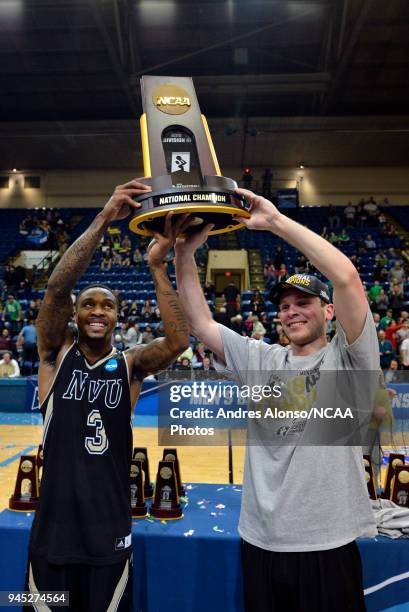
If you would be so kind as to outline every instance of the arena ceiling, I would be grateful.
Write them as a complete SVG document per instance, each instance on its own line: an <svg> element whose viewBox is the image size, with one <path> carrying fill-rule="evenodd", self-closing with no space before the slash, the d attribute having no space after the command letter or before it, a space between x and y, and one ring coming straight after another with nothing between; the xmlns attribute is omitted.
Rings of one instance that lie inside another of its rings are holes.
<svg viewBox="0 0 409 612"><path fill-rule="evenodd" d="M141 113L139 78L144 74L192 75L203 112L207 115L219 146L225 148L228 164L244 163L248 149L257 149L257 140L265 146L262 163L289 165L311 154L310 164L328 165L328 150L348 163L363 162L363 148L367 165L402 163L407 154L409 119L409 3L404 0L68 0L0 0L0 167L4 170L17 163L20 167L117 167L134 165L138 146L137 121ZM323 155L291 142L295 129L322 134Z"/></svg>

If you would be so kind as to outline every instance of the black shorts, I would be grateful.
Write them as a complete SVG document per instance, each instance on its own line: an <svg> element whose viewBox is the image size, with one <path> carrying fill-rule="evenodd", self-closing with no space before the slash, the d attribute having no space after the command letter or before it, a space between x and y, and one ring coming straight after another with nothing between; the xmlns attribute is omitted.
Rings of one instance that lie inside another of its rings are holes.
<svg viewBox="0 0 409 612"><path fill-rule="evenodd" d="M245 612L366 612L362 582L362 569L360 553L355 542L331 550L304 552L276 552L263 550L242 540L242 556Z"/></svg>
<svg viewBox="0 0 409 612"><path fill-rule="evenodd" d="M110 609L120 612L132 612L132 556L124 561L112 565L96 566L81 564L72 564L63 565L51 564L46 559L37 558L29 560L27 569L26 584L26 590L31 592L44 591L69 591L69 607L54 607L49 604L49 609L58 612L105 612ZM26 607L25 610L33 610L33 607Z"/></svg>

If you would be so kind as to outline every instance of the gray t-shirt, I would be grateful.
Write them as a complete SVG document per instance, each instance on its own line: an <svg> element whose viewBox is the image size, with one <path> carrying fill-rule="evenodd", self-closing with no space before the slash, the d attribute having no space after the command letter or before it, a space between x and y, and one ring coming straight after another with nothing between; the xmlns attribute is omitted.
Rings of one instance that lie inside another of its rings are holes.
<svg viewBox="0 0 409 612"><path fill-rule="evenodd" d="M342 546L361 536L371 537L378 535L369 499L364 473L361 446L319 446L248 444L246 450L242 502L238 534L246 541L262 549L283 552L325 550ZM216 368L244 385L267 384L267 373L289 370L306 372L318 367L322 370L350 370L379 371L378 341L372 315L369 310L361 336L352 344L348 346L343 328L337 322L337 333L329 344L315 353L306 357L293 356L291 349L246 338L221 325L220 329L225 353L226 365L215 361ZM258 426L249 418L247 432Z"/></svg>

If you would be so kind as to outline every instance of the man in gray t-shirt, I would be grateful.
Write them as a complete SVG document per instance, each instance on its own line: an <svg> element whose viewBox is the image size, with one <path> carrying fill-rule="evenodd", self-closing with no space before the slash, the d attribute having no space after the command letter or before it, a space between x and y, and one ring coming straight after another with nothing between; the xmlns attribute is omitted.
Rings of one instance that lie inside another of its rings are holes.
<svg viewBox="0 0 409 612"><path fill-rule="evenodd" d="M377 532L369 501L362 462L362 448L355 446L316 446L298 444L294 435L294 444L248 444L246 450L242 503L239 527L242 543L244 595L246 612L346 612L365 611L359 551L354 540L360 536L375 536ZM206 239L210 226L188 238L179 237L175 247L178 290L192 333L207 345L217 356L216 367L245 385L268 384L272 373L283 375L290 370L305 376L312 372L335 371L353 372L357 370L379 372L379 363L377 335L363 287L356 269L347 257L324 239L280 213L271 202L247 190L238 189L237 193L247 198L250 205L251 218L239 220L249 229L269 230L302 252L316 269L332 281L334 294L331 302L327 286L314 276L299 274L278 285L274 297L277 301L282 326L291 343L289 347L271 345L241 336L213 320L200 286L194 259L195 249ZM326 325L336 312L337 333L329 344L326 338ZM248 420L248 439L257 438L259 423ZM281 429L287 434L292 428L285 427Z"/></svg>

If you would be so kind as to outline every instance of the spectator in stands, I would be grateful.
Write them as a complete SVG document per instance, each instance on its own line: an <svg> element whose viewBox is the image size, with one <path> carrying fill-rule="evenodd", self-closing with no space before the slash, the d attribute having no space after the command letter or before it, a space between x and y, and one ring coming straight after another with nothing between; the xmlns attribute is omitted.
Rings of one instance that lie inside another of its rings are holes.
<svg viewBox="0 0 409 612"><path fill-rule="evenodd" d="M121 265L124 267L128 267L131 266L131 260L130 255L128 252L124 252L126 253L123 253Z"/></svg>
<svg viewBox="0 0 409 612"><path fill-rule="evenodd" d="M122 321L126 321L129 315L129 306L126 300L122 299L120 302L118 310L118 320Z"/></svg>
<svg viewBox="0 0 409 612"><path fill-rule="evenodd" d="M373 239L371 234L368 234L364 242L366 249L376 249L377 247L375 242Z"/></svg>
<svg viewBox="0 0 409 612"><path fill-rule="evenodd" d="M374 280L374 281L368 292L368 296L371 306L374 306L376 298L379 296L382 290L382 286L380 284L379 280Z"/></svg>
<svg viewBox="0 0 409 612"><path fill-rule="evenodd" d="M137 247L134 252L133 257L133 264L137 267L141 266L141 265L143 262L143 256L140 249Z"/></svg>
<svg viewBox="0 0 409 612"><path fill-rule="evenodd" d="M115 266L121 266L122 264L123 259L122 254L119 250L114 250L112 256L112 265Z"/></svg>
<svg viewBox="0 0 409 612"><path fill-rule="evenodd" d="M225 300L226 304L226 311L229 317L234 316L237 312L237 298L240 294L240 292L233 281L230 281L223 291L223 296Z"/></svg>
<svg viewBox="0 0 409 612"><path fill-rule="evenodd" d="M278 342L280 345L285 347L289 345L290 343L289 339L285 333L281 333L279 336L279 338Z"/></svg>
<svg viewBox="0 0 409 612"><path fill-rule="evenodd" d="M258 315L253 315L253 326L252 331L254 335L254 331L255 332L259 333L261 338L263 338L266 333L266 330L263 324L259 319Z"/></svg>
<svg viewBox="0 0 409 612"><path fill-rule="evenodd" d="M193 350L192 346L190 346L182 353L181 353L177 359L177 362L180 363L183 358L187 358L189 361L190 364L192 362L194 353Z"/></svg>
<svg viewBox="0 0 409 612"><path fill-rule="evenodd" d="M120 250L121 248L121 241L120 234L114 234L112 237L112 248L114 252L114 253Z"/></svg>
<svg viewBox="0 0 409 612"><path fill-rule="evenodd" d="M0 351L7 350L7 351L11 351L12 347L12 341L9 330L6 328L4 328L1 333L0 340Z"/></svg>
<svg viewBox="0 0 409 612"><path fill-rule="evenodd" d="M115 333L114 336L113 342L113 346L118 350L123 351L125 350L125 346L122 335L119 333Z"/></svg>
<svg viewBox="0 0 409 612"><path fill-rule="evenodd" d="M160 310L157 305L156 307L155 305L153 312L153 314L152 319L159 322L161 319L161 315Z"/></svg>
<svg viewBox="0 0 409 612"><path fill-rule="evenodd" d="M339 239L337 235L333 230L329 235L327 239L328 241L329 242L334 245L338 244L339 240Z"/></svg>
<svg viewBox="0 0 409 612"><path fill-rule="evenodd" d="M394 319L397 320L402 309L405 301L403 290L403 285L397 283L393 283L392 288L389 295L389 305L392 310Z"/></svg>
<svg viewBox="0 0 409 612"><path fill-rule="evenodd" d="M326 240L328 241L330 236L330 234L327 227L325 225L322 230L320 235Z"/></svg>
<svg viewBox="0 0 409 612"><path fill-rule="evenodd" d="M11 265L6 265L4 269L4 280L6 284L8 291L13 291L15 287L16 283L15 276L15 270L13 266Z"/></svg>
<svg viewBox="0 0 409 612"><path fill-rule="evenodd" d="M244 330L243 319L242 315L241 314L237 314L237 315L231 318L231 322L229 326L231 329L240 335L243 335Z"/></svg>
<svg viewBox="0 0 409 612"><path fill-rule="evenodd" d="M374 309L381 315L383 315L388 310L389 304L389 298L385 292L385 291L382 287L378 296L375 297L374 303Z"/></svg>
<svg viewBox="0 0 409 612"><path fill-rule="evenodd" d="M215 288L213 283L211 282L206 282L203 290L206 300L214 300L215 298Z"/></svg>
<svg viewBox="0 0 409 612"><path fill-rule="evenodd" d="M153 318L154 311L154 307L151 303L150 299L146 299L143 306L141 310L141 316L145 319L149 319Z"/></svg>
<svg viewBox="0 0 409 612"><path fill-rule="evenodd" d="M24 325L19 334L17 340L16 344L17 348L23 350L23 361L33 364L38 361L37 344L37 337L36 328L33 320L30 320L27 325Z"/></svg>
<svg viewBox="0 0 409 612"><path fill-rule="evenodd" d="M215 312L213 317L215 321L219 323L228 327L230 327L231 323L231 317L229 317L224 306L220 307L219 307L218 311Z"/></svg>
<svg viewBox="0 0 409 612"><path fill-rule="evenodd" d="M133 319L135 319L137 316L138 318L139 309L137 304L134 300L129 307L128 316Z"/></svg>
<svg viewBox="0 0 409 612"><path fill-rule="evenodd" d="M392 283L396 281L400 284L402 284L405 280L405 272L403 268L402 267L401 261L397 260L393 264L392 268L390 268L388 276L389 282Z"/></svg>
<svg viewBox="0 0 409 612"><path fill-rule="evenodd" d="M251 301L251 307L253 312L258 314L264 311L265 309L265 303L262 295L261 294L259 290L256 290L250 301Z"/></svg>
<svg viewBox="0 0 409 612"><path fill-rule="evenodd" d="M386 330L392 322L393 320L393 314L391 309L388 309L383 317L381 317L380 323L380 327L382 330Z"/></svg>
<svg viewBox="0 0 409 612"><path fill-rule="evenodd" d="M131 241L128 235L126 234L125 234L121 242L121 247L124 251L129 252L131 251L132 245Z"/></svg>
<svg viewBox="0 0 409 612"><path fill-rule="evenodd" d="M211 359L209 355L206 355L203 360L201 365L201 369L204 371L215 371L215 369L212 364Z"/></svg>
<svg viewBox="0 0 409 612"><path fill-rule="evenodd" d="M0 378L15 378L20 376L20 369L17 361L13 358L11 352L4 352L1 360L0 361Z"/></svg>
<svg viewBox="0 0 409 612"><path fill-rule="evenodd" d="M103 257L101 261L100 268L101 271L110 271L112 266L112 259L110 251L106 251L103 255Z"/></svg>
<svg viewBox="0 0 409 612"><path fill-rule="evenodd" d="M155 336L151 327L152 326L147 325L145 328L144 332L142 334L142 344L147 344L154 340L155 338Z"/></svg>
<svg viewBox="0 0 409 612"><path fill-rule="evenodd" d="M375 261L377 264L381 264L382 267L387 266L388 262L388 259L383 250L380 250L375 256Z"/></svg>
<svg viewBox="0 0 409 612"><path fill-rule="evenodd" d="M21 320L22 311L20 303L15 299L13 294L9 294L7 297L7 300L3 307L2 321L6 321L7 319L10 321L11 333L15 335L18 331L19 323Z"/></svg>
<svg viewBox="0 0 409 612"><path fill-rule="evenodd" d="M288 272L285 263L281 263L283 264L280 264L279 268L275 270L275 274L277 283L285 280L288 276Z"/></svg>
<svg viewBox="0 0 409 612"><path fill-rule="evenodd" d="M388 275L388 271L386 267L385 267L380 263L378 263L374 269L373 272L373 278L378 280L382 283L387 282Z"/></svg>
<svg viewBox="0 0 409 612"><path fill-rule="evenodd" d="M407 338L409 338L409 321L401 318L401 327L397 330L396 335L398 346Z"/></svg>
<svg viewBox="0 0 409 612"><path fill-rule="evenodd" d="M268 317L268 315L266 312L262 312L260 317L260 321L263 325L266 331L265 334L266 336L270 337L271 332L272 328L272 324Z"/></svg>
<svg viewBox="0 0 409 612"><path fill-rule="evenodd" d="M384 380L386 385L391 384L389 383L399 382L399 365L397 359L391 359L391 361L389 367L384 372Z"/></svg>
<svg viewBox="0 0 409 612"><path fill-rule="evenodd" d="M333 230L340 227L340 218L335 207L331 204L329 205L328 214L328 221L330 229Z"/></svg>
<svg viewBox="0 0 409 612"><path fill-rule="evenodd" d="M24 320L27 321L35 321L37 317L39 309L35 300L30 300L27 310L24 311Z"/></svg>
<svg viewBox="0 0 409 612"><path fill-rule="evenodd" d="M252 311L251 313L250 311L245 321L244 322L244 328L245 330L247 335L251 335L251 334L253 330L254 319Z"/></svg>
<svg viewBox="0 0 409 612"><path fill-rule="evenodd" d="M344 210L344 213L347 227L353 227L354 223L355 216L356 210L354 206L353 207L352 202L348 202L348 203Z"/></svg>
<svg viewBox="0 0 409 612"><path fill-rule="evenodd" d="M351 261L357 270L359 272L361 269L361 267L359 263L358 257L356 255L352 255L350 258Z"/></svg>
<svg viewBox="0 0 409 612"><path fill-rule="evenodd" d="M308 271L308 262L305 256L301 254L301 255L297 257L294 268L295 273L300 274L307 273Z"/></svg>
<svg viewBox="0 0 409 612"><path fill-rule="evenodd" d="M400 354L402 366L404 370L409 370L409 339L407 336L402 342L400 346Z"/></svg>
<svg viewBox="0 0 409 612"><path fill-rule="evenodd" d="M271 290L271 288L275 285L276 281L275 269L273 264L271 263L265 263L263 269L263 275L265 280L266 288L267 290Z"/></svg>
<svg viewBox="0 0 409 612"><path fill-rule="evenodd" d="M200 366L207 355L208 353L203 342L198 342L198 343L194 352L192 360L192 365L194 368Z"/></svg>
<svg viewBox="0 0 409 612"><path fill-rule="evenodd" d="M378 333L379 347L380 365L383 370L389 368L392 359L396 358L395 357L392 344L389 340L386 340L385 331L381 329Z"/></svg>
<svg viewBox="0 0 409 612"><path fill-rule="evenodd" d="M128 320L125 325L125 332L121 334L124 343L125 349L132 348L142 343L143 338L138 325L131 320Z"/></svg>
<svg viewBox="0 0 409 612"><path fill-rule="evenodd" d="M358 227L362 229L366 224L368 216L368 214L366 210L364 210L364 206L365 202L362 198L357 206L356 211L356 222Z"/></svg>
<svg viewBox="0 0 409 612"><path fill-rule="evenodd" d="M176 370L187 371L191 371L191 363L188 357L183 357L181 360L176 362L174 367Z"/></svg>
<svg viewBox="0 0 409 612"><path fill-rule="evenodd" d="M370 226L375 227L377 224L377 218L379 211L378 207L375 201L372 196L371 196L369 200L363 205L363 210L367 213L368 217L368 222Z"/></svg>
<svg viewBox="0 0 409 612"><path fill-rule="evenodd" d="M101 243L101 250L103 254L107 252L109 252L109 254L112 250L112 242L111 238L105 235L102 240Z"/></svg>
<svg viewBox="0 0 409 612"><path fill-rule="evenodd" d="M158 325L155 331L155 335L157 339L158 338L165 337L165 332L162 320Z"/></svg>
<svg viewBox="0 0 409 612"><path fill-rule="evenodd" d="M349 243L350 241L350 236L345 228L343 228L337 237L339 243Z"/></svg>
<svg viewBox="0 0 409 612"><path fill-rule="evenodd" d="M376 312L374 312L373 315L373 319L375 324L376 330L377 331L379 331L380 327L380 314Z"/></svg>

